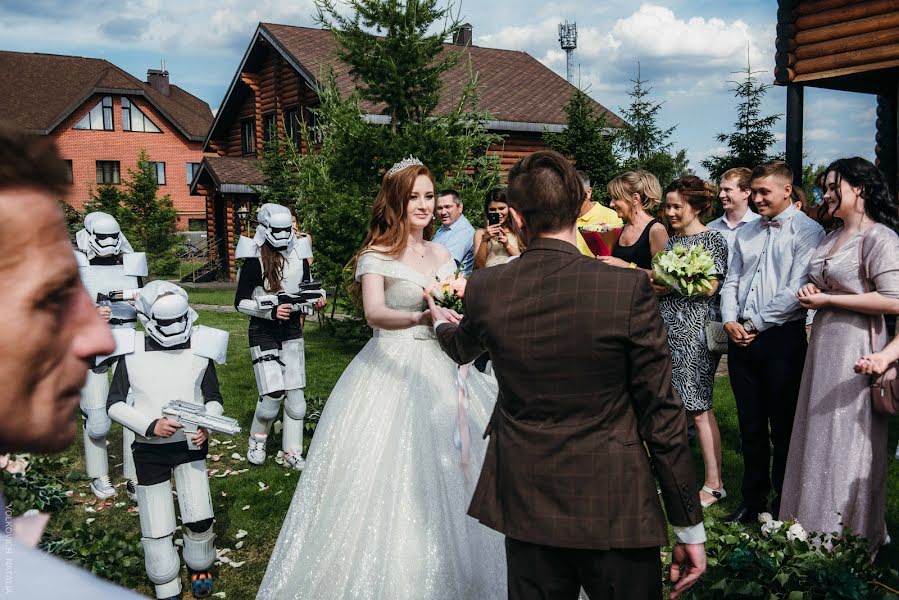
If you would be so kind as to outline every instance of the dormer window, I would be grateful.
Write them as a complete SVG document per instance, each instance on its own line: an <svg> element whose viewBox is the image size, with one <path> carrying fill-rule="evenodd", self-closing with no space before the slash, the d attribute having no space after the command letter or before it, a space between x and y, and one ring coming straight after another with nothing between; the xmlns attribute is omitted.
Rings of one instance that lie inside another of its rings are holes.
<svg viewBox="0 0 899 600"><path fill-rule="evenodd" d="M121 97L122 123L122 127L124 131L162 133L156 124L151 121L143 112L126 97Z"/></svg>
<svg viewBox="0 0 899 600"><path fill-rule="evenodd" d="M111 96L105 96L99 103L92 108L88 114L87 114L73 126L74 129L93 130L102 130L111 131L114 129L113 124L113 105Z"/></svg>

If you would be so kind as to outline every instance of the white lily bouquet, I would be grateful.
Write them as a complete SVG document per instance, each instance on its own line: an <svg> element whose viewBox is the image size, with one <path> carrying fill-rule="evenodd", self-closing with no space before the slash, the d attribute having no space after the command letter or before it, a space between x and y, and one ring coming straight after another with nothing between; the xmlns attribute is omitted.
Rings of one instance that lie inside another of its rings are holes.
<svg viewBox="0 0 899 600"><path fill-rule="evenodd" d="M702 244L689 247L676 243L671 250L658 252L652 259L652 274L655 282L669 287L677 293L683 296L705 295L712 290L714 263L711 253L704 248Z"/></svg>

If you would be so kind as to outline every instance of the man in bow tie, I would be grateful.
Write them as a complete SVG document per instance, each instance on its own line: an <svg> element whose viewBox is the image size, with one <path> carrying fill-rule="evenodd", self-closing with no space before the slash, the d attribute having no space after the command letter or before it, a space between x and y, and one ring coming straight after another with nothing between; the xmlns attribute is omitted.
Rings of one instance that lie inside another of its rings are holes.
<svg viewBox="0 0 899 600"><path fill-rule="evenodd" d="M721 314L729 339L729 374L738 410L744 465L742 488L743 505L726 519L730 521L754 522L758 514L768 510L768 496L773 487L775 496L771 512L777 515L794 415L806 353L805 311L798 303L797 292L808 280L808 262L824 234L822 227L794 207L791 199L793 172L784 161L771 161L753 169L751 184L752 197L761 218L743 226L735 237L729 271L721 292ZM773 466L769 468L773 445Z"/></svg>

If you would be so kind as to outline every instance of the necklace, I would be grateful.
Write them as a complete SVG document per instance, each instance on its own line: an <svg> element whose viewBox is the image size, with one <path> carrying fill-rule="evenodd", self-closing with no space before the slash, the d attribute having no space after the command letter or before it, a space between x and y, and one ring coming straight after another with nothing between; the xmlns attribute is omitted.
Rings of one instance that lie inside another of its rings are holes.
<svg viewBox="0 0 899 600"><path fill-rule="evenodd" d="M407 246L410 251L411 251L417 256L423 259L425 258L425 253L424 251L420 251L416 249L410 244L411 245Z"/></svg>

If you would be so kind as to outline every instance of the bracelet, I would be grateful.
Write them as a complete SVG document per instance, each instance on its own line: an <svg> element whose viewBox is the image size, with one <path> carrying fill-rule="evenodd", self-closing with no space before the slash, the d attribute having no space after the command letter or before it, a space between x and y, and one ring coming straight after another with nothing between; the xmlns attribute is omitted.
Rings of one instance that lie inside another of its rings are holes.
<svg viewBox="0 0 899 600"><path fill-rule="evenodd" d="M637 266L635 262L630 262L628 266L628 268L633 269L635 269Z"/></svg>

